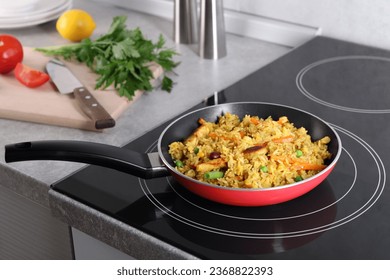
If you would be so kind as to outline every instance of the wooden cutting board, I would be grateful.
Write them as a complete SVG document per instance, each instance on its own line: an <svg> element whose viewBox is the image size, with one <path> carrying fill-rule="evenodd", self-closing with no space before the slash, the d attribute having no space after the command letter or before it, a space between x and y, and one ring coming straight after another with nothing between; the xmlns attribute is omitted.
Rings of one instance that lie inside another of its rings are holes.
<svg viewBox="0 0 390 280"><path fill-rule="evenodd" d="M96 131L92 120L86 115L85 115L72 95L62 95L58 92L53 84L49 82L39 87L32 89L21 84L14 76L12 72L6 75L0 75L0 118L11 119L53 125L69 127ZM124 97L120 97L115 90L111 89L101 90L94 90L95 82L98 76L90 71L85 65L73 62L64 62L78 78L90 91L94 96L116 121L124 111L139 98L142 92L137 90L135 97L130 101ZM51 58L44 55L36 51L32 48L24 47L24 56L23 63L33 68L44 71L46 64ZM150 67L155 79L162 75L162 68L156 65Z"/></svg>

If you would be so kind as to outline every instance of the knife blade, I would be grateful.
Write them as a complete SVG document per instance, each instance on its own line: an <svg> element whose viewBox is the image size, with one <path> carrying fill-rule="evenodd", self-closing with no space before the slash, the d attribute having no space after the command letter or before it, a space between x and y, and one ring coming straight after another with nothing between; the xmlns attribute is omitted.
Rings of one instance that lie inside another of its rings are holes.
<svg viewBox="0 0 390 280"><path fill-rule="evenodd" d="M100 129L109 128L115 126L115 121L110 115L104 108L88 90L77 78L64 63L56 59L51 59L46 65L46 70L50 77L52 81L55 85L61 94L73 94L78 103L83 111L89 118L93 120L96 129Z"/></svg>

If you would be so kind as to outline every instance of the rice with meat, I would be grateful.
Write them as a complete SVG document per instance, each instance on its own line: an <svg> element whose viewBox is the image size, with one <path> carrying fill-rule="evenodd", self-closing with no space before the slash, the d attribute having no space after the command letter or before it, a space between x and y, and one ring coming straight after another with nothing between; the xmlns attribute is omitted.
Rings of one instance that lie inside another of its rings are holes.
<svg viewBox="0 0 390 280"><path fill-rule="evenodd" d="M314 142L304 127L297 128L284 116L275 121L270 117L263 119L256 116L246 115L242 120L236 115L227 113L219 117L217 123L208 122L203 119L199 119L200 126L186 139L182 142L174 142L169 145L169 152L176 165L176 169L185 175L200 181L222 186L238 188L267 188L289 184L309 178L327 167L323 162L332 156L327 149L327 144L332 140L327 136Z"/></svg>

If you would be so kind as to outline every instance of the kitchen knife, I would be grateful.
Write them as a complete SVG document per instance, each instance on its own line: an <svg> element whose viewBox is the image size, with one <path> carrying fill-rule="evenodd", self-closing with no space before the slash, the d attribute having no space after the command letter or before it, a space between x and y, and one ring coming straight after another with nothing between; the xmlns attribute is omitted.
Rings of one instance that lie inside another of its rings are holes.
<svg viewBox="0 0 390 280"><path fill-rule="evenodd" d="M62 62L55 59L51 59L46 65L46 70L50 77L52 81L55 85L61 94L73 94L75 98L78 102L81 108L86 115L94 121L95 127L96 129L100 129L109 128L115 126L115 121L105 109L101 105L88 90L74 75L66 65Z"/></svg>

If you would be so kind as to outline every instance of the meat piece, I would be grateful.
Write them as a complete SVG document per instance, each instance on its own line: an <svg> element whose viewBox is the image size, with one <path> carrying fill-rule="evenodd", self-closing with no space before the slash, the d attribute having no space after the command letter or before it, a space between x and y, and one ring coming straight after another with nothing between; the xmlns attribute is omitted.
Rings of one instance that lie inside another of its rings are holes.
<svg viewBox="0 0 390 280"><path fill-rule="evenodd" d="M214 159L207 162L201 163L196 166L196 171L202 173L208 172L210 171L219 169L224 168L228 165L227 164L224 159L220 158L216 158L218 159Z"/></svg>
<svg viewBox="0 0 390 280"><path fill-rule="evenodd" d="M209 134L210 130L206 122L205 124L203 124L194 131L192 135L191 135L185 140L185 144L196 145L197 142L199 138L201 138L205 137Z"/></svg>
<svg viewBox="0 0 390 280"><path fill-rule="evenodd" d="M253 146L248 148L243 151L244 154L266 154L267 152L267 150L266 145L255 145L257 146Z"/></svg>

